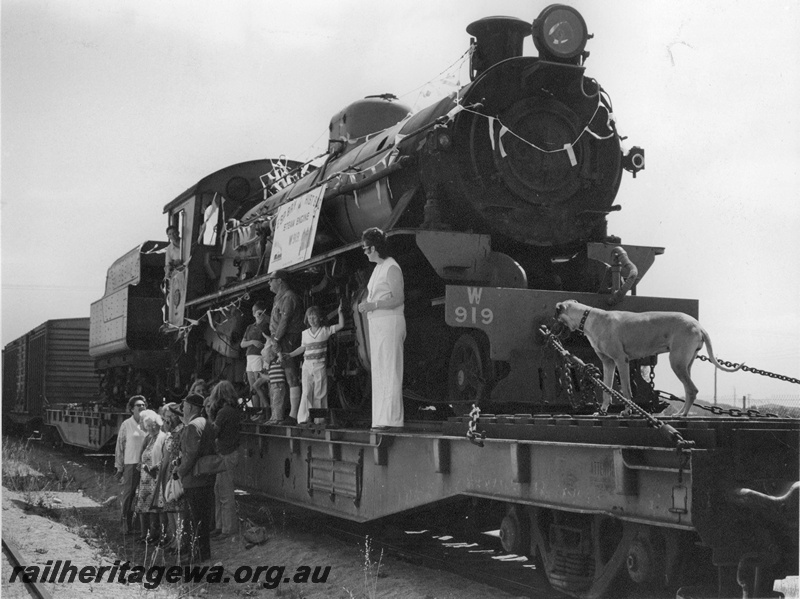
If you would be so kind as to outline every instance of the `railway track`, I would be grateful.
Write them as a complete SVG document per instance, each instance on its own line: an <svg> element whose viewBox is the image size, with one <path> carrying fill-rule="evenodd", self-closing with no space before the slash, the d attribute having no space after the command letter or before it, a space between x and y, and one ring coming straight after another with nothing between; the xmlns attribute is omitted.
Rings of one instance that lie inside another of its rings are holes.
<svg viewBox="0 0 800 599"><path fill-rule="evenodd" d="M331 523L326 526L326 531L334 537L355 543L362 542L366 534L371 537L373 550L382 550L388 554L413 564L449 572L461 577L499 589L516 596L536 597L536 599L562 599L566 596L553 589L535 563L526 557L507 553L495 546L490 537L483 539L465 538L449 534L443 530L429 529L409 530L396 524L385 526L378 530L374 527L354 526L346 520L343 524Z"/></svg>
<svg viewBox="0 0 800 599"><path fill-rule="evenodd" d="M503 550L498 536L479 532L474 529L441 523L441 513L434 510L409 516L398 516L371 523L360 523L328 516L283 503L290 526L324 534L349 545L364 548L368 537L372 564L377 562L382 553L383 557L390 556L413 565L450 573L464 579L492 587L515 597L529 597L537 599L565 599L569 596L555 589L549 584L538 560L509 553ZM615 599L666 599L675 593L652 584L647 588L637 587L623 580L616 590ZM267 526L274 525L274 517L265 515L264 504L268 500L257 495L239 496L240 513L256 523Z"/></svg>
<svg viewBox="0 0 800 599"><path fill-rule="evenodd" d="M17 546L11 541L3 537L2 544L4 562L6 559L12 568L21 567L25 567L26 565L22 556ZM52 599L52 595L47 590L43 584L39 582L31 582L20 579L23 583L31 596L40 599Z"/></svg>
<svg viewBox="0 0 800 599"><path fill-rule="evenodd" d="M434 524L435 515L394 518L388 521L364 524L311 512L295 506L286 505L289 520L295 525L310 530L319 531L346 544L363 547L369 538L371 562L376 562L381 554L391 556L414 565L449 572L459 577L493 587L515 596L534 597L538 599L563 599L567 596L555 590L550 586L538 564L528 558L503 551L498 538L486 534L455 532ZM240 513L255 523L267 526L274 523L263 511L265 499L256 495L238 496Z"/></svg>

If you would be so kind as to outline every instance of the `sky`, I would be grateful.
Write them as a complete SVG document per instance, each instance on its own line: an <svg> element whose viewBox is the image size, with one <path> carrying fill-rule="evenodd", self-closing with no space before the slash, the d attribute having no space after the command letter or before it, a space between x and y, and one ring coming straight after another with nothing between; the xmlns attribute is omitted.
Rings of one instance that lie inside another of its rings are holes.
<svg viewBox="0 0 800 599"><path fill-rule="evenodd" d="M163 206L207 174L239 161L284 156L303 160L324 152L329 118L349 103L370 94L391 93L418 109L469 80L466 68L457 69L469 43L466 25L488 15L510 15L530 21L550 2L503 0L400 0L392 3L361 0L225 0L1 0L0 97L0 182L2 342L4 346L47 319L88 317L90 303L102 297L107 269L114 260L148 239L165 239ZM626 172L617 201L623 209L609 216L609 230L625 243L666 248L639 286L639 295L698 299L701 323L710 334L717 357L800 379L800 85L800 3L793 0L631 0L575 1L591 33L586 71L611 95L617 126L627 145L645 147L647 168L634 179ZM718 400L773 399L800 406L800 386L748 373L718 373ZM713 367L699 361L692 372L702 398L713 398ZM682 390L663 359L656 372L656 387L679 394Z"/></svg>

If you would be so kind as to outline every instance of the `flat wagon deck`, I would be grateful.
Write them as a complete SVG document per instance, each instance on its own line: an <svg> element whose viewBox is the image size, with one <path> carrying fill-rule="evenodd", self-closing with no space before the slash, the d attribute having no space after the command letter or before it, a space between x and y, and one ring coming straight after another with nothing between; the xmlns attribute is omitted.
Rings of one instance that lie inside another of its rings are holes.
<svg viewBox="0 0 800 599"><path fill-rule="evenodd" d="M500 528L506 548L541 557L552 585L578 597L601 596L624 569L635 582L678 580L688 570L687 557L701 553L704 560L718 569L717 584L741 593L735 578L746 570L762 581L797 573L797 480L800 421L792 419L693 418L666 420L694 447L679 452L669 436L648 426L645 420L574 416L484 415L476 423L464 416L441 423L412 423L399 432L380 433L350 428L308 428L244 424L243 455L237 474L237 484L277 499L350 520L364 522L464 497L485 502L485 527ZM481 431L483 439L476 441L466 436L470 428Z"/></svg>

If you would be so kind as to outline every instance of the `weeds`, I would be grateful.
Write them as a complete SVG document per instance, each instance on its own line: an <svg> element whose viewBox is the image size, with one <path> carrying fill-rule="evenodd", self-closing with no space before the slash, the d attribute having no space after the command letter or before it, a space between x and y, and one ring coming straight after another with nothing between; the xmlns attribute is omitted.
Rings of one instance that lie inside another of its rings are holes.
<svg viewBox="0 0 800 599"><path fill-rule="evenodd" d="M28 453L26 447L16 439L7 436L3 441L2 446L3 470L4 474L9 463L18 462L24 462L25 455Z"/></svg>
<svg viewBox="0 0 800 599"><path fill-rule="evenodd" d="M30 458L30 451L19 441L8 437L2 440L2 477L3 485L13 490L23 492L32 490L37 478L43 478L42 474L29 466Z"/></svg>
<svg viewBox="0 0 800 599"><path fill-rule="evenodd" d="M365 537L364 550L364 564L363 568L364 582L364 588L363 597L370 599L375 599L377 596L377 591L378 579L381 575L380 571L383 555L383 550L382 548L376 562L373 557L372 539L368 535ZM348 588L343 589L349 594L349 599L356 599L357 596Z"/></svg>

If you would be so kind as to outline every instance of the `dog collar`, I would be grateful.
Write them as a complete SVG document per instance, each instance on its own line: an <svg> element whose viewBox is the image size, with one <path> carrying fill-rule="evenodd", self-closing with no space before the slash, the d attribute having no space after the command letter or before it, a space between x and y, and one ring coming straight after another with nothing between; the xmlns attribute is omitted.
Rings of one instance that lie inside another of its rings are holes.
<svg viewBox="0 0 800 599"><path fill-rule="evenodd" d="M582 317L581 321L579 325L578 330L580 333L584 333L584 326L590 312L590 309L587 309L584 313Z"/></svg>

